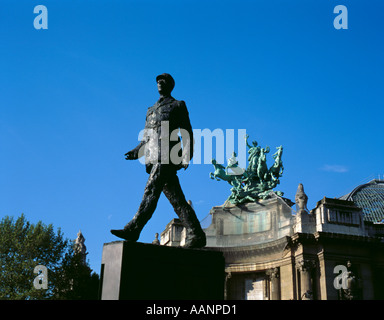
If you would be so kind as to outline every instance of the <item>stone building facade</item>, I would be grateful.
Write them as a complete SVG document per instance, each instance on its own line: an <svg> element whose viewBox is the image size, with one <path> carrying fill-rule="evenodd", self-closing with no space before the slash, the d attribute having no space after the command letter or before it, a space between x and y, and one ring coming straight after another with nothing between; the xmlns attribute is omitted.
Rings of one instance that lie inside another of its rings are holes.
<svg viewBox="0 0 384 320"><path fill-rule="evenodd" d="M320 300L384 299L384 224L364 220L363 210L356 206L354 202L349 200L324 198L318 202L315 208L310 211L306 208L306 195L300 185L296 197L296 211L292 207L294 203L276 195L272 192L269 199L235 206L231 205L212 207L210 214L212 220L210 226L204 230L207 237L207 250L221 251L225 258L225 299L242 300ZM185 236L180 221L174 219L167 226L161 235L160 245L182 245Z"/></svg>

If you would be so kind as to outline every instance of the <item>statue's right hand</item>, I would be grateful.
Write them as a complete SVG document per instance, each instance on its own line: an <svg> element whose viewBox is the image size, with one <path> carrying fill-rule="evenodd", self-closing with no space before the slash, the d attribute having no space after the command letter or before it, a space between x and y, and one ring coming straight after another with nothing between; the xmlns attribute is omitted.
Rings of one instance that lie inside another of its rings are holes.
<svg viewBox="0 0 384 320"><path fill-rule="evenodd" d="M136 160L138 158L136 152L132 150L128 152L125 155L125 159L128 160Z"/></svg>

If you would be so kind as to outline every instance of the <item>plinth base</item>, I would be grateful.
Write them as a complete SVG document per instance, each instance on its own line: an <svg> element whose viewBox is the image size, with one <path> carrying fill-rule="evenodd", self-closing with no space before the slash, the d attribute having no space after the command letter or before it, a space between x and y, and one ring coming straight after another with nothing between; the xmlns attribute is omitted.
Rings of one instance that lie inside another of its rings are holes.
<svg viewBox="0 0 384 320"><path fill-rule="evenodd" d="M102 258L100 295L102 300L206 300L219 300L224 299L224 274L225 261L221 252L202 249L188 249L126 241L117 241L104 244Z"/></svg>

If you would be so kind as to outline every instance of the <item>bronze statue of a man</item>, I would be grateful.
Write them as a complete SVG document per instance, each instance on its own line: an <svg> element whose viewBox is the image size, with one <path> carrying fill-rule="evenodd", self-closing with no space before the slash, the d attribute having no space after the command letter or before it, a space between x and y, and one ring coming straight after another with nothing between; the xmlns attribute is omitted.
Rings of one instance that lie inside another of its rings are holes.
<svg viewBox="0 0 384 320"><path fill-rule="evenodd" d="M184 247L193 248L200 248L205 246L206 238L194 210L186 200L179 182L177 171L182 168L186 170L193 155L193 133L189 118L189 114L184 101L174 99L171 95L175 82L171 75L165 73L156 77L158 91L161 97L152 107L148 108L143 138L137 147L125 154L127 160L135 160L145 155L146 170L149 175L142 201L137 212L133 218L123 229L111 230L112 234L126 240L137 241L143 228L155 211L161 192L165 194L186 229L186 238ZM177 135L180 130L182 141ZM183 146L181 150L181 141Z"/></svg>

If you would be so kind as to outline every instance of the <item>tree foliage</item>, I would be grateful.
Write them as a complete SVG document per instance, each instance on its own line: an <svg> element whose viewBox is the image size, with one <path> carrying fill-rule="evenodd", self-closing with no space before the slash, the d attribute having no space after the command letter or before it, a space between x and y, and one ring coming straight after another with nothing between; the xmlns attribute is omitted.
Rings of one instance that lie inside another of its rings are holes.
<svg viewBox="0 0 384 320"><path fill-rule="evenodd" d="M72 241L65 239L59 227L56 233L52 224L46 225L40 221L36 224L32 224L26 220L24 213L15 220L11 217L7 216L0 221L0 299L97 299L98 276L88 266L81 263L81 258L74 248ZM38 265L44 265L48 270L48 289L36 289L33 282L38 275L34 273L34 268Z"/></svg>

